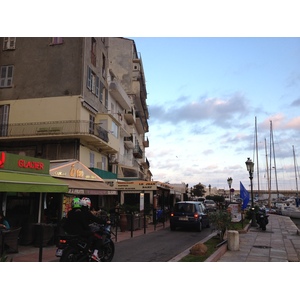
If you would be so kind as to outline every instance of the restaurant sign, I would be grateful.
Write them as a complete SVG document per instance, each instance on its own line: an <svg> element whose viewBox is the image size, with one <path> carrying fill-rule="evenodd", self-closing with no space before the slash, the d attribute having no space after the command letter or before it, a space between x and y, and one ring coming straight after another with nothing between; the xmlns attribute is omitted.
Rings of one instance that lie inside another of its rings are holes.
<svg viewBox="0 0 300 300"><path fill-rule="evenodd" d="M49 170L50 162L47 160L37 158L33 157L18 155L4 152L0 152L0 170L14 171L30 173L46 174L49 175Z"/></svg>
<svg viewBox="0 0 300 300"><path fill-rule="evenodd" d="M171 189L172 187L168 185L164 184L160 182L154 181L132 181L128 182L115 182L115 188L118 190L140 190L138 191L145 190L157 190L160 186L160 188Z"/></svg>

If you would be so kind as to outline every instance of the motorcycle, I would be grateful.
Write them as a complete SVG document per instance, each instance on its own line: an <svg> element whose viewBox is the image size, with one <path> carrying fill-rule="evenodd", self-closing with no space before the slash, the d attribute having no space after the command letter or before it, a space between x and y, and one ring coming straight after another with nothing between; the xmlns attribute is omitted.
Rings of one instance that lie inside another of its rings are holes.
<svg viewBox="0 0 300 300"><path fill-rule="evenodd" d="M265 209L261 208L260 208L256 214L256 219L257 223L262 230L264 231L266 230L266 226L268 223L268 218L269 216L267 214Z"/></svg>
<svg viewBox="0 0 300 300"><path fill-rule="evenodd" d="M87 240L77 235L60 235L57 245L56 256L60 258L60 262L88 262L95 261L92 258L93 251L87 241ZM111 262L113 258L115 249L115 245L111 238L111 226L108 224L104 225L96 224L91 224L91 230L102 238L104 238L102 249L102 255L100 259L101 262Z"/></svg>

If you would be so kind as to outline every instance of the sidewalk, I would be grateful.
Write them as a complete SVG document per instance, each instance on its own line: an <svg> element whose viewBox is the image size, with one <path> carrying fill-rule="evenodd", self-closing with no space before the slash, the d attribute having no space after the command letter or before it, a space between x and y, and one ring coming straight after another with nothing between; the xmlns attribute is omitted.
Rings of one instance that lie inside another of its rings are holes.
<svg viewBox="0 0 300 300"><path fill-rule="evenodd" d="M39 262L41 257L43 262L56 262L59 260L55 255L56 249L55 245L48 246L42 248L42 252L40 254L40 248L32 246L33 245L25 246L19 245L19 252L17 253L7 254L8 258L7 261L18 262ZM112 238L115 243L121 242L121 241L133 238L141 235L146 234L163 229L170 226L168 221L164 223L159 223L155 226L150 223L144 232L144 228L138 230L121 232L119 228L118 229L116 238L114 235L116 229L112 227Z"/></svg>
<svg viewBox="0 0 300 300"><path fill-rule="evenodd" d="M266 232L251 226L247 232L239 234L240 250L236 251L226 251L224 255L217 262L300 262L300 234L299 229L289 217L285 216L271 214L269 217L269 223Z"/></svg>

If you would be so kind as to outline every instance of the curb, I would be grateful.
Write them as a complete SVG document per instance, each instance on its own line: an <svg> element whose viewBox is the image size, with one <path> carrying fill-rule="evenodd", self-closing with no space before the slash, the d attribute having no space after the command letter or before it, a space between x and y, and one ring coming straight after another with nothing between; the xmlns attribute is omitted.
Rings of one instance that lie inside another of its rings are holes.
<svg viewBox="0 0 300 300"><path fill-rule="evenodd" d="M207 237L200 241L196 243L192 246L187 249L178 255L169 260L168 262L176 262L180 261L183 257L187 256L190 252L190 249L195 245L199 243L204 243L211 238L216 235L218 234L215 232L213 232L213 233L207 236Z"/></svg>
<svg viewBox="0 0 300 300"><path fill-rule="evenodd" d="M227 240L223 245L218 248L212 255L207 258L204 262L217 262L227 251ZM183 257L187 256L190 252L191 247L187 249L178 255L169 260L168 262L176 262L180 261ZM238 231L240 235L241 234L246 234L248 231L251 225L251 222L244 227L244 229ZM195 245L199 243L204 243L211 238L216 235L218 234L216 233L212 233L205 238L199 242L195 244Z"/></svg>

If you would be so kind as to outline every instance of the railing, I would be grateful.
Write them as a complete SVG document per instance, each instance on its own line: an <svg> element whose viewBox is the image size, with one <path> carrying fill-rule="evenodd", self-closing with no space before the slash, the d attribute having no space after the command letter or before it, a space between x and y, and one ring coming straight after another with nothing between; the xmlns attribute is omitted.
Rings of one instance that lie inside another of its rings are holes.
<svg viewBox="0 0 300 300"><path fill-rule="evenodd" d="M133 144L133 136L128 136L130 137L124 137L124 142L132 142Z"/></svg>
<svg viewBox="0 0 300 300"><path fill-rule="evenodd" d="M143 152L139 145L136 145L134 148L133 153L134 157L138 158L142 158L143 156Z"/></svg>
<svg viewBox="0 0 300 300"><path fill-rule="evenodd" d="M0 130L0 137L18 137L35 136L37 137L43 135L58 135L56 136L63 135L61 136L70 135L87 135L91 134L96 136L103 140L103 141L108 142L109 140L108 132L98 124L92 124L88 121L60 121L56 122L54 121L52 122L46 122L24 123L20 123L10 124L5 126L5 130Z"/></svg>

